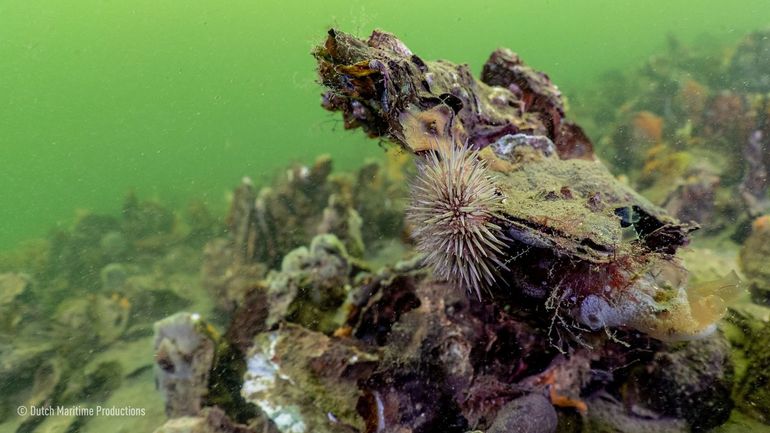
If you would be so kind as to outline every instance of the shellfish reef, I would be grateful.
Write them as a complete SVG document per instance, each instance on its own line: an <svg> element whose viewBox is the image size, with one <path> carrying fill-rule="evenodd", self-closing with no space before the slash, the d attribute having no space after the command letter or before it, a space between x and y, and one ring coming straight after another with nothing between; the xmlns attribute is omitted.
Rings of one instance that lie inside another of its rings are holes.
<svg viewBox="0 0 770 433"><path fill-rule="evenodd" d="M493 51L476 78L467 65L423 59L392 34L377 30L363 40L332 28L313 52L323 90L322 107L342 117L345 129L359 130L385 149L385 157L349 173L337 173L329 156L319 156L311 166L292 165L270 184L256 185L247 177L234 190L226 219L197 202L180 211L128 194L119 217L82 213L72 226L0 256L0 430L26 432L153 431L157 433L518 432L770 432L770 32L753 33L731 50L686 47L672 39L669 50L632 72L607 74L599 91L579 96L571 111L556 85L507 48ZM50 417L18 413L19 407L122 407L121 417L95 417L72 411Z"/></svg>

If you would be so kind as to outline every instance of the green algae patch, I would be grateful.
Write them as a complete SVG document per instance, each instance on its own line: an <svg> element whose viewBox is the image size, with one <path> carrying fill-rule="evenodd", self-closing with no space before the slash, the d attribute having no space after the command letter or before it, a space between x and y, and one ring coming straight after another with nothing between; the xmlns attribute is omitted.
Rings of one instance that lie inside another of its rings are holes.
<svg viewBox="0 0 770 433"><path fill-rule="evenodd" d="M657 216L663 213L640 196L621 184L598 162L583 160L562 160L554 158L545 158L517 166L512 171L500 175L498 186L505 197L504 212L517 225L530 228L529 233L545 244L558 244L584 259L604 263L626 240L623 225L632 225L640 220L630 219L624 222L625 212L633 212L633 206Z"/></svg>

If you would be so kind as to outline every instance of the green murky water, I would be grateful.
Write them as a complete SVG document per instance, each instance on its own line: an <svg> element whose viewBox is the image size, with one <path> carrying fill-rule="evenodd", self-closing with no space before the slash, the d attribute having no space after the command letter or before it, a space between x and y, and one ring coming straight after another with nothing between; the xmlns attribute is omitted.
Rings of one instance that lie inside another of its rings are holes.
<svg viewBox="0 0 770 433"><path fill-rule="evenodd" d="M0 249L6 249L25 239L44 235L53 224L71 224L75 208L115 213L129 187L141 195L181 204L191 197L206 199L214 208L224 206L224 195L244 174L261 178L292 161L310 161L318 153L331 152L339 168L351 167L379 151L357 133L341 133L338 118L320 109L311 48L331 25L366 36L375 26L395 33L424 58L446 58L479 66L494 47L505 46L518 51L529 64L548 72L568 97L607 69L630 67L662 47L669 32L691 42L702 35L719 40L736 41L746 32L768 24L770 5L764 0L702 1L498 1L481 4L433 1L228 1L27 1L0 1L0 160L3 169L0 184Z"/></svg>

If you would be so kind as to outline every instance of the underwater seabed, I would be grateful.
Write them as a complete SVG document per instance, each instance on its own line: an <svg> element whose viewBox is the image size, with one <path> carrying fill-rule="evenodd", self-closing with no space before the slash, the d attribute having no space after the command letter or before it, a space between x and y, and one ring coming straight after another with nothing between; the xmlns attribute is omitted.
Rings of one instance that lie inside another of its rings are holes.
<svg viewBox="0 0 770 433"><path fill-rule="evenodd" d="M768 210L770 112L762 33L751 35L714 67L713 75L750 84L737 88L696 75L709 55L680 47L623 81L650 80L654 85L622 86L621 105L579 115L589 119L590 135L573 120L556 85L506 48L493 52L477 80L466 65L422 59L392 34L376 31L365 41L333 29L315 50L327 110L341 112L345 126L393 143L381 161L369 161L352 173L334 172L331 158L322 155L310 166L292 165L267 186L245 179L233 192L228 215L224 220L198 202L180 211L128 194L119 217L81 213L72 226L0 256L0 432L94 432L98 431L219 432L704 432L770 432L770 216ZM41 415L18 412L31 407L123 408L125 416Z"/></svg>

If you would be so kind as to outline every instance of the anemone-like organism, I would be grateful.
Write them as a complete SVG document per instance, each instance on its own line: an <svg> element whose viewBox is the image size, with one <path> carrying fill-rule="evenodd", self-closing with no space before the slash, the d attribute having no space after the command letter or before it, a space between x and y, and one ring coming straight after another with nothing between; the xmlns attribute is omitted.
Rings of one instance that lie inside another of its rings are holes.
<svg viewBox="0 0 770 433"><path fill-rule="evenodd" d="M436 275L481 297L482 289L487 289L494 284L501 270L507 269L504 259L505 236L499 223L502 219L502 196L497 189L484 161L479 159L475 152L464 147L447 144L425 153L424 160L419 163L418 173L412 187L412 196L407 216L413 227L413 236L417 243L417 249L425 255L426 261L433 269Z"/></svg>

